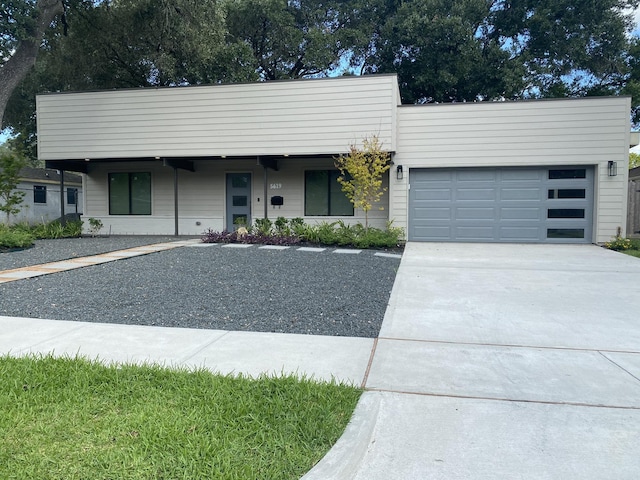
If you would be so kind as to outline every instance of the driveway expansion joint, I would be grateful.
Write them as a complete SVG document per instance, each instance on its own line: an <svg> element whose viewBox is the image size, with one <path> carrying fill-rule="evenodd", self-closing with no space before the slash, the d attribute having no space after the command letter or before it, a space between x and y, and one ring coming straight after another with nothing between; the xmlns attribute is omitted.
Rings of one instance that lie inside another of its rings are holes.
<svg viewBox="0 0 640 480"><path fill-rule="evenodd" d="M640 351L632 350L617 349L583 348L573 347L551 346L498 343L471 342L459 341L429 340L425 339L413 339L409 338L380 336L377 340L420 343L426 343L446 345L482 346L491 347L517 348L526 349L558 350L567 351L585 352L598 353L602 354L602 352L609 353L636 354L640 354Z"/></svg>
<svg viewBox="0 0 640 480"><path fill-rule="evenodd" d="M635 375L610 358L601 351L597 352L607 360L614 365L626 373L633 378L638 382L640 382L640 378L639 378Z"/></svg>
<svg viewBox="0 0 640 480"><path fill-rule="evenodd" d="M558 406L565 406L624 410L640 411L640 406L635 406L613 405L578 402L551 401L511 398L483 396L463 395L443 394L423 392L418 392L378 388L372 387L370 388L365 388L365 391L383 393L389 393L422 397L449 398L493 401L511 403L517 403L534 404Z"/></svg>

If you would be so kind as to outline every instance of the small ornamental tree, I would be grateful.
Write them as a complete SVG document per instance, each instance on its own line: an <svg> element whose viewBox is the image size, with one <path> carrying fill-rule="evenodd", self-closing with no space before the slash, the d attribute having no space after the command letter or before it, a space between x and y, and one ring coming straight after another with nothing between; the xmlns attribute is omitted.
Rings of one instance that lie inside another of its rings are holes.
<svg viewBox="0 0 640 480"><path fill-rule="evenodd" d="M6 223L8 224L10 219L10 215L16 215L20 210L19 206L22 202L26 193L15 190L19 182L19 172L26 164L25 160L11 152L4 150L0 150L0 210L6 214Z"/></svg>
<svg viewBox="0 0 640 480"><path fill-rule="evenodd" d="M341 174L337 180L341 185L343 191L355 208L363 209L365 216L365 229L368 229L368 213L375 203L379 201L387 189L382 187L383 175L390 169L390 154L382 149L382 144L376 135L370 138L366 137L363 140L363 146L361 150L355 145L351 145L348 154L335 158L335 166L339 169Z"/></svg>

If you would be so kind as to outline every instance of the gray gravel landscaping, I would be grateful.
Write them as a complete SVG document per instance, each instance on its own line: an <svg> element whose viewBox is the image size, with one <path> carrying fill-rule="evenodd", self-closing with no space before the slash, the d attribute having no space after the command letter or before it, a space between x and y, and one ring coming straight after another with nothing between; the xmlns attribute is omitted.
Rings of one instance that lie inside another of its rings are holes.
<svg viewBox="0 0 640 480"><path fill-rule="evenodd" d="M294 247L284 250L269 250L251 246L247 248L231 248L215 245L204 247L185 247L0 285L0 315L100 322L198 328L369 337L377 337L400 259L375 256L376 250L366 250L359 254L336 254L333 247L319 253L299 251ZM0 268L26 261L28 251L0 253ZM176 239L172 237L143 241L142 237L120 238L118 246L109 250L136 246L128 242L151 243ZM101 252L84 250L80 242L71 249L80 256ZM21 261L3 258L22 254ZM59 257L45 260L50 261L63 259ZM81 239L90 242L97 239Z"/></svg>

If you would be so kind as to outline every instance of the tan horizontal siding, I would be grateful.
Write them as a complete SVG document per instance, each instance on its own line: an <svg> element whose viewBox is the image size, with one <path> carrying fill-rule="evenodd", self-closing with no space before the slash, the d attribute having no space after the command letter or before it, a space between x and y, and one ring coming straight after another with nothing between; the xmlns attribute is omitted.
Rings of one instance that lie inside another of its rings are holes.
<svg viewBox="0 0 640 480"><path fill-rule="evenodd" d="M630 103L628 98L602 97L585 99L518 102L503 102L414 106L403 106L398 109L398 148L394 160L396 164L404 164L405 180L392 182L390 215L401 226L407 226L407 198L400 193L406 189L409 168L537 166L567 165L596 165L595 191L595 241L602 242L615 235L617 227L625 225L626 206L623 170L628 160L629 113ZM607 173L608 160L618 161L618 177L609 177Z"/></svg>
<svg viewBox="0 0 640 480"><path fill-rule="evenodd" d="M39 140L39 155L41 159L119 158L153 156L261 155L302 154L332 154L346 152L350 144L360 142L364 136L378 135L389 150L394 150L396 141L395 110L397 106L397 84L394 76L369 76L310 81L278 82L215 86L92 92L72 94L38 95L37 104Z"/></svg>

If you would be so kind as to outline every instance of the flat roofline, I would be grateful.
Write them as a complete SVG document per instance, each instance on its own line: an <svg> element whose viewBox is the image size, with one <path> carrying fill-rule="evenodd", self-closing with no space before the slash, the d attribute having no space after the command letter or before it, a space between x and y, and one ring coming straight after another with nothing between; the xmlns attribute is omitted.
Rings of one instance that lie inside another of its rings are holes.
<svg viewBox="0 0 640 480"><path fill-rule="evenodd" d="M623 99L631 99L632 97L628 95L608 95L604 96L574 97L535 98L512 99L498 100L471 101L465 102L440 102L417 104L403 104L398 106L398 108L427 107L450 106L486 105L501 104L531 103L548 102L572 101L597 100L602 100L618 98Z"/></svg>
<svg viewBox="0 0 640 480"><path fill-rule="evenodd" d="M137 87L129 87L106 89L74 90L70 91L43 92L36 95L41 96L91 93L117 92L138 91L161 90L189 88L223 87L232 86L250 85L257 86L255 85L265 86L271 84L291 83L321 81L361 79L373 80L382 77L393 77L397 79L397 73L386 73L366 75L349 75L334 77L320 77L292 79L285 79L262 81L261 80L229 83L214 83L190 85L151 86ZM396 88L398 88L397 80L396 81Z"/></svg>

